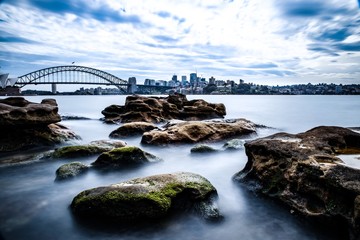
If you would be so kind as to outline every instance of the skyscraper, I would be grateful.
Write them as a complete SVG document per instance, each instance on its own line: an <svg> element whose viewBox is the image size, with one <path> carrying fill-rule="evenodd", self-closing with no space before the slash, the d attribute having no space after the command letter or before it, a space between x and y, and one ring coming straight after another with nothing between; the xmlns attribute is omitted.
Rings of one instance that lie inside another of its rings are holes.
<svg viewBox="0 0 360 240"><path fill-rule="evenodd" d="M197 73L191 73L190 76L190 84L191 86L195 86L197 81Z"/></svg>

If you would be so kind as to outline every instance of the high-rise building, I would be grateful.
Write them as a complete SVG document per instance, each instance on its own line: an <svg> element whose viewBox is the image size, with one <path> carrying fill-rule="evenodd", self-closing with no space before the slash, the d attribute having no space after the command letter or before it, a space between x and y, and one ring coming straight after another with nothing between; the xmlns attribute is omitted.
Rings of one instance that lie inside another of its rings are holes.
<svg viewBox="0 0 360 240"><path fill-rule="evenodd" d="M190 76L190 85L192 86L196 85L197 79L197 73L191 73Z"/></svg>
<svg viewBox="0 0 360 240"><path fill-rule="evenodd" d="M172 81L177 82L177 75L174 74L172 77Z"/></svg>
<svg viewBox="0 0 360 240"><path fill-rule="evenodd" d="M215 84L215 80L216 80L213 76L209 78L209 84Z"/></svg>
<svg viewBox="0 0 360 240"><path fill-rule="evenodd" d="M181 85L184 86L186 85L187 77L186 76L182 76L181 79Z"/></svg>

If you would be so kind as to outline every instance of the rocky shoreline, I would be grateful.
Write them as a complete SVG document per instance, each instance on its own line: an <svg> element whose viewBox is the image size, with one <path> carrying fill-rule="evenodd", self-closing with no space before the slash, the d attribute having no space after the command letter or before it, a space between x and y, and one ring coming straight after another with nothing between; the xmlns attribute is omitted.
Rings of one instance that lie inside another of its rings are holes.
<svg viewBox="0 0 360 240"><path fill-rule="evenodd" d="M128 96L124 105L111 105L103 110L103 122L121 124L118 128L109 133L110 140L101 140L81 145L74 145L71 140L80 139L74 132L58 123L62 120L58 112L58 105L54 99L45 99L40 103L32 103L21 97L13 97L0 100L0 155L8 156L23 151L44 147L52 150L43 156L43 160L61 159L71 160L57 169L55 180L60 183L65 180L69 181L90 171L131 171L135 167L147 164L156 164L167 159L162 159L137 147L127 145L126 138L141 137L142 146L192 145L191 154L221 154L225 151L245 150L248 159L245 167L232 177L235 182L256 194L264 195L277 200L293 212L308 218L316 219L328 226L337 225L341 231L346 232L348 239L354 240L360 238L360 170L348 166L337 156L341 154L360 154L360 134L349 129L335 126L320 126L300 134L277 133L266 137L255 139L259 125L245 119L223 119L226 114L225 106L220 103L209 103L201 99L188 101L184 95L176 94L165 97ZM223 217L216 203L217 189L204 177L195 173L176 172L144 177L86 190L75 196L71 204L72 213L80 218L101 219L123 222L128 220L145 222L170 216L176 217L176 212L190 212L207 220L217 220ZM91 165L83 164L81 158L94 155L96 159ZM213 148L206 143L224 143L221 149ZM245 142L244 138L253 139ZM70 118L75 121L80 119Z"/></svg>

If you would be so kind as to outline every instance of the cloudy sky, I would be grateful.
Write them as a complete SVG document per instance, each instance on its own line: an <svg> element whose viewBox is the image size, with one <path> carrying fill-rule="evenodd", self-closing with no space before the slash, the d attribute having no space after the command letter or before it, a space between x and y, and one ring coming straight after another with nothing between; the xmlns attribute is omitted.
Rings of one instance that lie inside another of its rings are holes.
<svg viewBox="0 0 360 240"><path fill-rule="evenodd" d="M360 0L155 0L64 0L60 1L38 0L0 0L0 64L2 72L9 72L13 78L42 68L61 65L68 65L74 62L79 65L97 68L114 74L124 79L135 76L141 84L145 78L169 80L174 73L181 76L197 71L200 76L236 80L243 79L247 82L272 85L276 84L283 85L297 83L360 83Z"/></svg>

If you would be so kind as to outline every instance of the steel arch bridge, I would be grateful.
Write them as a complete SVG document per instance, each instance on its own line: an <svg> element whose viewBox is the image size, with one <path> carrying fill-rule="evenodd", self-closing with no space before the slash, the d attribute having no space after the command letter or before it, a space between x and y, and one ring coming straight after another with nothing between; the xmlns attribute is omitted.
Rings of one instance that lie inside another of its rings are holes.
<svg viewBox="0 0 360 240"><path fill-rule="evenodd" d="M120 89L122 92L126 93L128 89L129 85L127 81L117 77L111 74L104 71L88 67L72 65L67 65L63 66L58 66L41 69L24 75L19 77L15 85L21 87L31 84L86 84L97 85L113 85Z"/></svg>

